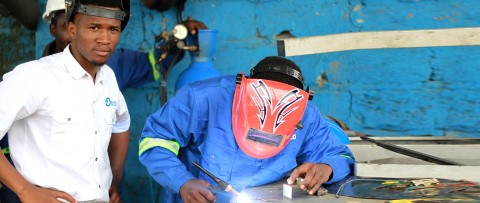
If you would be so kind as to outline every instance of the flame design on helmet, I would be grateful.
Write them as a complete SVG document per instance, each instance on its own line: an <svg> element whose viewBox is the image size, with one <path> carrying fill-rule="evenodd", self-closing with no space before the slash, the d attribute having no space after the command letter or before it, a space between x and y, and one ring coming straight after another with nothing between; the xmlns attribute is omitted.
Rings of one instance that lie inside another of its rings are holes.
<svg viewBox="0 0 480 203"><path fill-rule="evenodd" d="M299 89L293 89L286 93L276 104L272 104L272 97L270 93L269 88L262 80L258 80L258 84L251 84L251 88L253 89L256 94L250 96L257 107L259 112L257 114L262 129L263 129L267 120L267 116L270 115L275 116L274 127L273 132L275 133L276 129L283 123L285 122L284 118L289 114L297 109L299 107L288 108L295 103L303 98L303 96L299 94Z"/></svg>

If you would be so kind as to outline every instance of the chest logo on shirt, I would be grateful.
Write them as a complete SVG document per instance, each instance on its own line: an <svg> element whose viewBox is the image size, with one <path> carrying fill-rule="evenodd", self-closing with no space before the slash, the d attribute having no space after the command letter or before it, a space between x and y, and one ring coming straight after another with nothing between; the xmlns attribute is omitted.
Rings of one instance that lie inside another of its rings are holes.
<svg viewBox="0 0 480 203"><path fill-rule="evenodd" d="M105 100L105 104L107 107L112 106L117 106L117 101L110 100L110 99L108 96Z"/></svg>

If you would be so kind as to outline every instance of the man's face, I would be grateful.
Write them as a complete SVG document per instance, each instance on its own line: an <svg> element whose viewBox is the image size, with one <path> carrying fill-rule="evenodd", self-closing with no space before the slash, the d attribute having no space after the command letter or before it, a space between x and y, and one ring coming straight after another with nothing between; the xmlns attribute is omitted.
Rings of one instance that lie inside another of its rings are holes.
<svg viewBox="0 0 480 203"><path fill-rule="evenodd" d="M55 18L50 26L50 31L51 35L55 38L57 52L60 52L71 42L70 35L67 30L67 27L65 21L65 14L66 13L62 12L53 17Z"/></svg>
<svg viewBox="0 0 480 203"><path fill-rule="evenodd" d="M117 45L120 37L121 29L121 21L119 20L95 16L85 15L78 12L74 17L74 23L69 22L67 28L72 40L71 45L71 51L76 60L83 66L90 66L88 63L95 65L101 65L105 64Z"/></svg>

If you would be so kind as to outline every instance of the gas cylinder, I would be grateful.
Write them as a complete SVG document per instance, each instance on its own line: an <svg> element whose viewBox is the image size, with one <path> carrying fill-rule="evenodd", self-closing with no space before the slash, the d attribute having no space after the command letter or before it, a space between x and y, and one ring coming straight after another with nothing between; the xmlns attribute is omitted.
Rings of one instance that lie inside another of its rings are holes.
<svg viewBox="0 0 480 203"><path fill-rule="evenodd" d="M180 74L176 82L175 91L176 91L186 84L196 81L202 80L222 75L217 71L213 63L214 55L216 50L216 46L217 36L218 30L206 29L200 29L196 39L195 36L191 36L187 37L186 41L187 45L198 45L198 51L189 51L191 58L191 62L189 66L182 72Z"/></svg>

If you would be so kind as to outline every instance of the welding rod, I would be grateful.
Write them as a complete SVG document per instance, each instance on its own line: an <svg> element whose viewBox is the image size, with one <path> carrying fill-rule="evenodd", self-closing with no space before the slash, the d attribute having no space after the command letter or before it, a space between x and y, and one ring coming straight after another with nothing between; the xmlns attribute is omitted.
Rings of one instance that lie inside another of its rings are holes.
<svg viewBox="0 0 480 203"><path fill-rule="evenodd" d="M192 165L193 164L199 169L206 174L211 178L225 191L230 193L234 195L239 195L239 193L229 184L223 180L218 178L202 167L198 164L196 162L192 161Z"/></svg>

